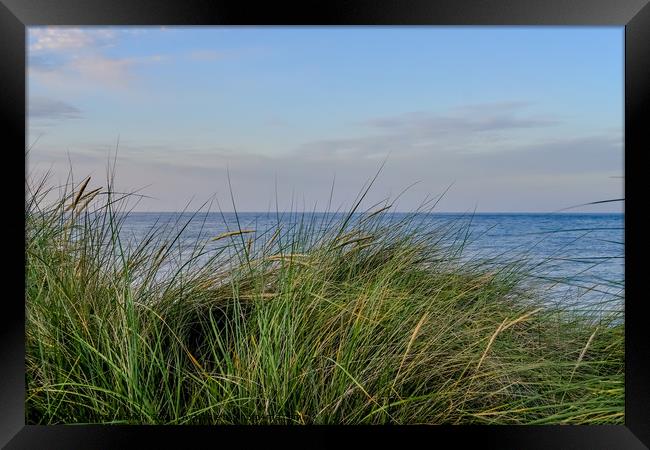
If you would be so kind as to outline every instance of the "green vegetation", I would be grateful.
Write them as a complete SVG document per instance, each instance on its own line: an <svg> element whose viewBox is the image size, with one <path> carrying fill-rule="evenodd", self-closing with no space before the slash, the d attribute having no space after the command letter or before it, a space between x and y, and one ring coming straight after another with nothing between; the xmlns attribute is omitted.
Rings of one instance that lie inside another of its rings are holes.
<svg viewBox="0 0 650 450"><path fill-rule="evenodd" d="M183 243L178 230L157 225L137 247L128 246L119 232L131 197L104 190L91 190L85 182L61 194L53 206L45 206L44 182L28 193L26 212L26 423L235 424L470 424L572 424L624 423L624 331L621 311L602 314L546 304L543 287L533 284L526 264L511 262L497 266L480 261L460 262L466 231L459 225L424 230L416 213L396 223L382 220L387 210L379 206L366 212L307 220L304 214L293 228L283 225L254 233L239 229L205 242ZM190 254L179 258L180 248L189 248Z"/></svg>

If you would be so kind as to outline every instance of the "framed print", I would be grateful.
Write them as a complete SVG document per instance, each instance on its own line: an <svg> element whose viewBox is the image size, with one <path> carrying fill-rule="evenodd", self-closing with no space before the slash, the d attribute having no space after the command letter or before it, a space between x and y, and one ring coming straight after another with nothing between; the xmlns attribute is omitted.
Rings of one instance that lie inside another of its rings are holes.
<svg viewBox="0 0 650 450"><path fill-rule="evenodd" d="M633 184L643 179L641 158L649 142L641 114L648 109L650 68L650 8L645 0L552 2L529 1L369 3L331 2L319 6L244 5L233 2L139 2L3 0L0 6L4 135L11 160L6 164L7 284L23 279L23 295L5 295L1 439L6 448L113 448L138 442L175 448L197 440L269 440L269 432L330 447L351 436L397 444L412 438L494 448L648 448L648 338L644 321L641 196ZM23 197L14 191L25 173Z"/></svg>

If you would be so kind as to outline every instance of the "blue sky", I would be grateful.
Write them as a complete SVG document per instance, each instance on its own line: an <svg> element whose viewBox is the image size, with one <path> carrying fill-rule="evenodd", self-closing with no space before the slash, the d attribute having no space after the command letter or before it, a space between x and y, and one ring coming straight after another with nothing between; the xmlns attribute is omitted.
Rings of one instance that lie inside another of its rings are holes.
<svg viewBox="0 0 650 450"><path fill-rule="evenodd" d="M400 210L414 209L428 194L437 195L454 183L439 205L440 211L552 211L572 205L623 196L623 27L614 27L166 27L33 27L28 30L28 140L34 144L27 163L33 175L52 169L55 182L64 180L71 162L76 178L91 174L96 185L103 181L108 157L119 139L117 180L120 190L138 190L153 198L141 200L138 210L167 211L183 209L191 198L196 206L215 194L224 210L230 209L226 170L230 173L238 210L266 211L278 192L280 208L288 207L292 198L307 209L326 205L334 177L334 204L348 205L385 159L386 165L371 193L369 202L396 195L411 183L418 182L399 201ZM575 211L621 211L618 202Z"/></svg>

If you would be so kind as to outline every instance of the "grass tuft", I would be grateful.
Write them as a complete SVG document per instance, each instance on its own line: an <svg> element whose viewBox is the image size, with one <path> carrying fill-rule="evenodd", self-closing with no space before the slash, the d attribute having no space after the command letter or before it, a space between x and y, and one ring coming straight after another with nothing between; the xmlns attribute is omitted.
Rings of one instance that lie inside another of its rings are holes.
<svg viewBox="0 0 650 450"><path fill-rule="evenodd" d="M86 190L90 177L77 189L65 189L58 200L45 206L45 182L29 191L26 215L26 330L27 424L89 423L174 424L579 424L624 423L624 328L620 309L598 314L549 304L536 274L522 262L463 261L458 257L468 238L462 224L431 229L422 226L422 210L395 222L385 206L373 212L358 211L364 192L350 213L317 220L307 214L263 232L238 228L203 242L184 243L182 233L194 216L175 228L157 224L138 243L126 243L122 230L130 198L107 189Z"/></svg>

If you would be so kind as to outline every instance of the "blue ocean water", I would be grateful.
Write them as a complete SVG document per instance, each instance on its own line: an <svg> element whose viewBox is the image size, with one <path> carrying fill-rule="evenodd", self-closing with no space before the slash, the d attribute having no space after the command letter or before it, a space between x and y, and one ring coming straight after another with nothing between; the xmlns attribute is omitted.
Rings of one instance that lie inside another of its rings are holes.
<svg viewBox="0 0 650 450"><path fill-rule="evenodd" d="M536 272L540 280L553 289L557 298L577 296L591 303L612 298L624 299L624 215L616 213L486 213L466 214L444 213L425 213L415 216L419 227L437 229L448 227L462 230L461 240L467 239L460 257L464 261L489 258L497 264L524 258L530 264L538 264ZM132 243L138 242L154 225L165 225L172 232L184 227L179 243L191 246L199 239L205 241L224 232L240 229L257 230L252 236L276 227L279 222L288 227L301 220L320 223L340 219L342 215L333 213L244 213L199 213L193 216L188 213L132 213L125 218L121 234ZM407 216L401 213L383 213L383 220L399 222ZM451 233L446 240L460 239L458 234Z"/></svg>

